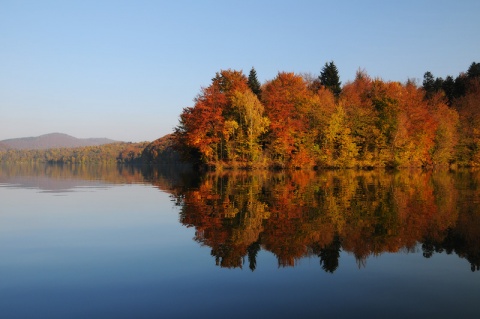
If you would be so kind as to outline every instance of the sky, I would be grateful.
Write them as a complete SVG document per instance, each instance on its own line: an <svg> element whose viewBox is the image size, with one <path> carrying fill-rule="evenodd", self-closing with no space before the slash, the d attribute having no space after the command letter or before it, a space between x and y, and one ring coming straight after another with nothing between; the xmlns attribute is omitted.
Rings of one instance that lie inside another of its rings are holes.
<svg viewBox="0 0 480 319"><path fill-rule="evenodd" d="M193 106L193 100L221 69L242 70L247 75L253 66L261 83L272 79L280 72L309 73L317 77L326 62L335 61L342 83L354 80L356 71L363 68L370 76L389 81L416 79L421 84L424 72L429 71L438 77L455 76L466 71L472 62L480 62L480 0L391 1L387 0L369 1L244 0L234 1L182 0L170 1L116 0L48 1L0 0L0 140L59 132L81 138L102 137L131 142L151 141L174 131L183 108Z"/></svg>

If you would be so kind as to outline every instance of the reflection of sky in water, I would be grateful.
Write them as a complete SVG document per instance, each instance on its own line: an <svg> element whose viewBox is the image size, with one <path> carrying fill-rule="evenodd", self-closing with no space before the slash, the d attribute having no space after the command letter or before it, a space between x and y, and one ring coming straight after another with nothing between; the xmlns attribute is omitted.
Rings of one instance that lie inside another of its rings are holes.
<svg viewBox="0 0 480 319"><path fill-rule="evenodd" d="M325 317L348 318L358 316L399 318L410 317L476 317L480 312L477 303L480 293L480 272L470 273L467 261L453 254L434 254L429 260L423 257L420 249L409 253L385 253L366 259L366 267L358 268L358 262L352 254L342 252L338 269L333 274L322 271L318 258L304 258L297 261L296 267L278 268L278 259L271 252L260 250L257 260L257 269L251 273L246 262L242 269L226 269L217 267L208 247L200 245L193 240L195 229L182 226L179 222L179 208L173 204L169 195L150 185L134 184L106 184L99 181L66 181L50 188L22 183L6 184L3 180L0 189L0 318L187 318L236 318L255 317L296 318ZM55 196L66 191L69 196Z"/></svg>
<svg viewBox="0 0 480 319"><path fill-rule="evenodd" d="M76 179L64 179L44 177L38 177L32 178L24 176L15 176L17 177L4 178L0 178L0 187L5 187L23 189L37 189L41 192L50 193L60 193L76 191L84 191L100 189L105 189L109 187L109 185L101 181Z"/></svg>

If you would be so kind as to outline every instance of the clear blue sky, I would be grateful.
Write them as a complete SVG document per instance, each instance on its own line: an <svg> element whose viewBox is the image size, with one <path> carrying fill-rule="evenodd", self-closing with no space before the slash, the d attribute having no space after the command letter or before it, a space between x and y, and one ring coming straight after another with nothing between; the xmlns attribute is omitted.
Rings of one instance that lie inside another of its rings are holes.
<svg viewBox="0 0 480 319"><path fill-rule="evenodd" d="M104 137L127 141L150 141L173 131L183 108L191 105L202 86L208 86L215 73L223 69L243 70L246 75L254 65L260 81L273 79L279 71L285 71L318 75L325 62L333 60L338 67L342 83L352 80L360 67L373 77L403 82L410 78L422 79L425 72L430 71L436 76L457 75L474 62L480 62L480 0L441 1L304 1L254 0L226 1L116 1L96 0L92 1L0 0L0 139L40 135L53 132L62 132L78 137Z"/></svg>

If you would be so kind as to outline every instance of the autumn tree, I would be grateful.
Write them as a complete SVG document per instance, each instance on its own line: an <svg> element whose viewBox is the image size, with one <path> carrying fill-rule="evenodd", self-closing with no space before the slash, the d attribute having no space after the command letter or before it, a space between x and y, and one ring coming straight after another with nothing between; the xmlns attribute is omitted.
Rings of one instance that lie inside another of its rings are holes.
<svg viewBox="0 0 480 319"><path fill-rule="evenodd" d="M326 132L326 141L327 165L331 167L353 167L356 165L355 158L358 153L357 147L353 139L350 128L348 126L347 115L343 107L339 104L336 108L328 124Z"/></svg>
<svg viewBox="0 0 480 319"><path fill-rule="evenodd" d="M426 74L425 87L433 86L429 100L424 100L425 89L417 87L414 81L408 81L405 85L398 82L386 82L380 79L371 80L365 72L359 72L354 82L347 83L343 89L340 100L345 108L354 143L358 146L357 162L359 166L423 166L433 164L432 154L436 152L436 161L444 163L455 145L455 115L446 109L440 93L435 93L435 80L430 73ZM436 138L436 134L446 134L442 142ZM448 119L443 119L440 114L446 115ZM441 129L437 130L441 122Z"/></svg>
<svg viewBox="0 0 480 319"><path fill-rule="evenodd" d="M231 100L236 91L244 92L248 89L247 80L241 71L224 70L216 74L212 80L212 84L208 87L203 89L199 96L195 100L195 106L185 108L180 116L180 123L175 130L175 137L183 153L196 155L204 163L214 165L220 161L227 160L229 155L226 149L232 128L228 127L228 121L232 114Z"/></svg>
<svg viewBox="0 0 480 319"><path fill-rule="evenodd" d="M407 121L402 125L405 129L406 133L403 137L405 141L399 143L402 147L397 154L402 166L427 166L433 164L432 157L432 151L435 145L435 136L439 122L435 120L432 109L423 98L423 92L413 84L410 84L401 86L398 98L400 107L400 116Z"/></svg>
<svg viewBox="0 0 480 319"><path fill-rule="evenodd" d="M250 165L261 158L261 148L259 138L267 129L269 122L264 115L264 107L250 88L247 78L239 71L226 70L217 73L209 87L203 89L201 94L196 98L194 107L185 108L180 117L180 123L175 132L176 140L187 155L199 156L202 163L215 166L222 162L229 163L240 161Z"/></svg>
<svg viewBox="0 0 480 319"><path fill-rule="evenodd" d="M224 127L224 120L222 113L227 102L226 97L221 93L217 84L203 89L201 94L195 100L195 106L185 108L180 116L180 122L175 131L175 137L181 151L187 159L194 160L199 160L204 163L209 163L216 162L223 157L221 141L223 137L221 133Z"/></svg>
<svg viewBox="0 0 480 319"><path fill-rule="evenodd" d="M383 161L386 145L385 147L384 136L381 135L380 121L378 117L379 113L372 100L373 84L374 82L364 70L358 70L354 81L346 84L343 89L340 100L347 114L348 126L350 128L353 140L357 147L357 165L365 167L385 166Z"/></svg>
<svg viewBox="0 0 480 319"><path fill-rule="evenodd" d="M432 158L432 164L436 166L447 166L455 161L455 152L459 139L458 131L459 125L459 117L458 112L454 109L447 106L448 100L446 100L442 93L438 93L429 99L429 110L435 123L436 129L434 136L434 144L430 151Z"/></svg>
<svg viewBox="0 0 480 319"><path fill-rule="evenodd" d="M460 165L467 166L476 166L480 165L480 80L473 80L470 83L465 95L455 100L455 109L458 110L460 121L460 142L457 151L458 160Z"/></svg>
<svg viewBox="0 0 480 319"><path fill-rule="evenodd" d="M290 73L279 73L275 79L266 83L262 93L262 100L264 104L266 115L270 120L269 133L266 138L267 150L274 165L278 167L298 167L312 166L314 160L311 153L312 148L311 141L307 133L309 126L308 115L314 103L313 94L308 88L306 83L301 76Z"/></svg>
<svg viewBox="0 0 480 319"><path fill-rule="evenodd" d="M264 116L264 107L257 98L257 96L250 91L236 91L231 99L231 105L233 117L227 123L230 129L228 134L232 134L232 140L234 144L233 151L239 156L241 160L252 163L258 160L261 155L261 147L259 141L260 135L266 132L270 123L268 118Z"/></svg>
<svg viewBox="0 0 480 319"><path fill-rule="evenodd" d="M332 116L336 110L337 104L334 96L332 92L324 87L320 86L310 99L309 107L307 110L308 128L306 134L306 139L308 143L310 151L315 158L315 165L318 167L323 167L328 166L329 157L328 142L328 131Z"/></svg>

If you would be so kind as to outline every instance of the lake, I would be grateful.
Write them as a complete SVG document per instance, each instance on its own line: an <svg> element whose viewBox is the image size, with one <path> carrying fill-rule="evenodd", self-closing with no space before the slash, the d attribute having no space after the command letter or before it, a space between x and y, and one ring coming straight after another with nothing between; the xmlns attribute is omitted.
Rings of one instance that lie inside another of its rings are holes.
<svg viewBox="0 0 480 319"><path fill-rule="evenodd" d="M277 172L233 172L200 174L183 167L156 168L115 166L85 166L25 164L0 166L0 318L350 318L355 317L386 318L426 317L445 318L479 318L480 309L480 172L471 170L443 171L410 170L390 172L382 170L363 171Z"/></svg>

